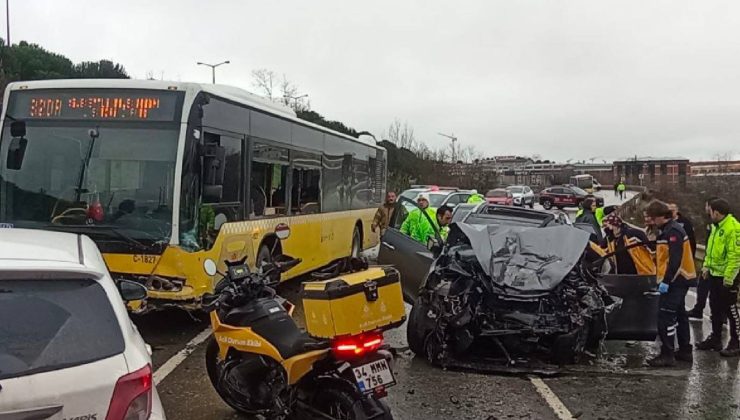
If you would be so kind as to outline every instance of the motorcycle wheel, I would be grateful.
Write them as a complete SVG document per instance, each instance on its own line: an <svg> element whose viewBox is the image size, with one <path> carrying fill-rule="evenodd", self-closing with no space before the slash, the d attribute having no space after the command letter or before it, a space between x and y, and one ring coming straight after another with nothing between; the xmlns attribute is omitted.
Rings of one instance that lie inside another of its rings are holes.
<svg viewBox="0 0 740 420"><path fill-rule="evenodd" d="M249 407L236 396L229 392L220 385L219 381L222 371L218 361L218 357L219 347L213 335L207 345L205 358L207 375L214 389L223 401L233 409L239 413L251 415L257 411L253 408Z"/></svg>
<svg viewBox="0 0 740 420"><path fill-rule="evenodd" d="M313 400L312 407L319 412L336 420L365 420L369 418L365 411L363 403L363 397L359 394L335 388L325 388L316 393ZM393 420L390 410L386 405L379 401L371 400L372 403L378 404L384 413L380 420Z"/></svg>

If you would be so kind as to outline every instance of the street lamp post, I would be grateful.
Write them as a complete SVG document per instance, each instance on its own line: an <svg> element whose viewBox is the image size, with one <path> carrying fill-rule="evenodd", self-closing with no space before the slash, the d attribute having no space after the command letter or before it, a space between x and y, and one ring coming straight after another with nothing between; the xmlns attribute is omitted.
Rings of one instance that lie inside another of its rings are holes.
<svg viewBox="0 0 740 420"><path fill-rule="evenodd" d="M10 35L10 28L9 7L9 1L11 0L6 0L6 23L7 33L6 46L10 47L11 46Z"/></svg>
<svg viewBox="0 0 740 420"><path fill-rule="evenodd" d="M197 63L197 65L202 65L206 66L211 67L212 71L212 83L215 84L215 68L224 64L228 64L231 62L228 60L215 64L211 64L200 62Z"/></svg>

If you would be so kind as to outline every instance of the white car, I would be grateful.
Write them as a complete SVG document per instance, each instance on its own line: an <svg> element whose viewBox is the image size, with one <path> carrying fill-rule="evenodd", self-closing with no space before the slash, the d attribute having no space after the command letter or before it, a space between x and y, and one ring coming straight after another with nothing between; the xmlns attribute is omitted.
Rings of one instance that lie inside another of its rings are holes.
<svg viewBox="0 0 740 420"><path fill-rule="evenodd" d="M128 300L142 299L147 292L141 285L131 282L114 283L96 246L88 237L74 234L20 229L0 229L0 419L74 419L95 420L164 419L165 415L154 385L150 350L129 318L122 297Z"/></svg>
<svg viewBox="0 0 740 420"><path fill-rule="evenodd" d="M513 202L515 206L519 206L523 207L528 206L531 208L533 208L535 200L535 194L529 186L519 185L516 185L505 188L512 193L513 197Z"/></svg>

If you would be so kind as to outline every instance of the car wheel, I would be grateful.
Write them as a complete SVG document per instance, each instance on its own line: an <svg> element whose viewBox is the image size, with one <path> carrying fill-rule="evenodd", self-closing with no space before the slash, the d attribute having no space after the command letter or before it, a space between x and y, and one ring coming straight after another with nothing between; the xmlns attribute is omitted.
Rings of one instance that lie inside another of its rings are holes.
<svg viewBox="0 0 740 420"><path fill-rule="evenodd" d="M427 317L430 307L423 302L421 298L417 298L410 312L407 327L407 341L410 349L418 356L423 357L427 357L426 344L427 338L432 331L434 327L431 321Z"/></svg>
<svg viewBox="0 0 740 420"><path fill-rule="evenodd" d="M531 202L530 200L529 207L531 209L533 209L534 205L534 198Z"/></svg>
<svg viewBox="0 0 740 420"><path fill-rule="evenodd" d="M546 210L550 210L553 206L553 204L551 200L543 200L542 203L543 208Z"/></svg>

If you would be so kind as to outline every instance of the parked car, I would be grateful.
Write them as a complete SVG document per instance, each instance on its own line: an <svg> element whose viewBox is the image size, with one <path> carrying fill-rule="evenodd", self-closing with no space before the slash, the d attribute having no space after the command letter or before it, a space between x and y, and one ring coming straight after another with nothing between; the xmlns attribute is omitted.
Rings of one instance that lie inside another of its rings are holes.
<svg viewBox="0 0 740 420"><path fill-rule="evenodd" d="M520 207L528 206L531 208L533 208L535 201L535 195L533 191L529 186L519 185L516 185L505 188L512 193L513 197L513 204Z"/></svg>
<svg viewBox="0 0 740 420"><path fill-rule="evenodd" d="M486 200L489 204L506 205L510 206L514 205L514 198L512 193L506 189L502 188L498 188L496 189L490 190L485 194Z"/></svg>
<svg viewBox="0 0 740 420"><path fill-rule="evenodd" d="M0 418L29 419L164 419L165 415L153 381L151 351L128 316L124 302L146 298L146 289L137 283L122 281L115 285L98 249L91 239L77 234L18 229L0 229L0 339Z"/></svg>
<svg viewBox="0 0 740 420"><path fill-rule="evenodd" d="M404 191L401 196L409 199L415 202L420 193L425 193L428 195L430 203L430 207L434 208L438 208L443 205L447 205L453 208L462 203L466 203L471 194L469 190L444 189L416 188Z"/></svg>
<svg viewBox="0 0 740 420"><path fill-rule="evenodd" d="M582 201L586 199L589 194L585 191L573 185L564 185L562 186L555 186L544 189L539 196L539 203L547 210L548 210L554 207L561 209L568 207L575 208L579 207ZM603 207L604 201L602 197L595 197L598 205Z"/></svg>
<svg viewBox="0 0 740 420"><path fill-rule="evenodd" d="M611 295L623 299L621 309L610 316L608 339L641 340L653 340L657 331L657 317L658 301L657 282L655 276L643 276L602 274L598 280ZM414 240L399 231L406 214L418 207L415 203L409 200L401 199L398 203L389 227L382 237L378 260L382 264L392 264L400 271L404 298L409 303L414 302L431 269L434 256L427 246ZM539 228L558 226L570 226L574 228L569 219L564 213L525 209L481 203L479 204L461 204L454 210L452 222L474 225L491 225ZM555 241L545 241L549 246L558 247L559 243ZM441 242L441 236L436 239Z"/></svg>

